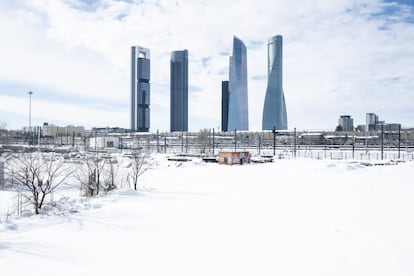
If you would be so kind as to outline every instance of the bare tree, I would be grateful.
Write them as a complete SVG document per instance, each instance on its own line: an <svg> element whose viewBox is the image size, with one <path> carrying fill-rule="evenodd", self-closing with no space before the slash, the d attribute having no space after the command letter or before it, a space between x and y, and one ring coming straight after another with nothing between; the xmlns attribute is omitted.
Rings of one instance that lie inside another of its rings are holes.
<svg viewBox="0 0 414 276"><path fill-rule="evenodd" d="M55 159L54 156L47 156L40 153L26 153L17 155L8 160L6 167L8 172L12 170L15 184L24 191L29 193L23 193L24 197L32 203L34 207L35 214L38 214L44 205L46 196L56 190L72 173L72 169L64 165L62 159Z"/></svg>
<svg viewBox="0 0 414 276"><path fill-rule="evenodd" d="M141 152L137 151L136 151L131 155L132 160L131 165L131 170L129 174L128 175L129 182L131 183L134 188L134 190L137 190L138 183L139 177L143 174L150 168L147 155Z"/></svg>
<svg viewBox="0 0 414 276"><path fill-rule="evenodd" d="M210 131L207 129L201 129L197 135L197 139L196 137L197 144L200 150L200 153L204 154L206 151L210 146Z"/></svg>
<svg viewBox="0 0 414 276"><path fill-rule="evenodd" d="M5 183L4 172L4 165L5 159L3 159L1 152L0 150L0 190L4 187Z"/></svg>
<svg viewBox="0 0 414 276"><path fill-rule="evenodd" d="M94 157L86 160L82 163L80 165L77 169L74 177L78 180L81 185L81 190L84 196L91 196L98 195L100 191L101 184L102 184L101 179L103 176L105 161L98 157Z"/></svg>
<svg viewBox="0 0 414 276"><path fill-rule="evenodd" d="M105 175L104 188L105 192L112 191L110 190L116 189L117 185L116 184L116 180L118 176L119 167L116 159L111 159L106 162L105 161L105 166L104 171L105 169Z"/></svg>

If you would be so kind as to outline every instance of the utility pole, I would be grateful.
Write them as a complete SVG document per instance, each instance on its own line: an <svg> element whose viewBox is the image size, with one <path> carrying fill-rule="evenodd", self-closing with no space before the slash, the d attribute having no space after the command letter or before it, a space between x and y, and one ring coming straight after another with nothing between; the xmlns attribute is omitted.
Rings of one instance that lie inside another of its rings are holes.
<svg viewBox="0 0 414 276"><path fill-rule="evenodd" d="M237 131L238 130L234 129L234 133L235 147L234 151L236 152L237 150L237 135L236 137L237 133Z"/></svg>
<svg viewBox="0 0 414 276"><path fill-rule="evenodd" d="M156 137L157 149L157 153L159 153L159 131L157 128Z"/></svg>
<svg viewBox="0 0 414 276"><path fill-rule="evenodd" d="M352 159L356 159L354 158L355 154L355 134L354 134L352 146Z"/></svg>
<svg viewBox="0 0 414 276"><path fill-rule="evenodd" d="M184 132L182 129L181 134L181 153L185 152L184 151Z"/></svg>
<svg viewBox="0 0 414 276"><path fill-rule="evenodd" d="M399 125L398 130L398 159L400 159L400 155L401 141L401 125Z"/></svg>
<svg viewBox="0 0 414 276"><path fill-rule="evenodd" d="M384 126L382 123L381 128L381 160L383 160L384 156Z"/></svg>
<svg viewBox="0 0 414 276"><path fill-rule="evenodd" d="M164 139L164 153L167 153L167 137L165 134Z"/></svg>
<svg viewBox="0 0 414 276"><path fill-rule="evenodd" d="M259 133L258 138L258 153L260 156L261 152L261 138Z"/></svg>
<svg viewBox="0 0 414 276"><path fill-rule="evenodd" d="M272 132L273 134L273 156L275 156L276 139L276 129L274 125Z"/></svg>
<svg viewBox="0 0 414 276"><path fill-rule="evenodd" d="M296 146L297 144L296 135L297 137L296 132L296 128L294 128L294 156L296 159Z"/></svg>
<svg viewBox="0 0 414 276"><path fill-rule="evenodd" d="M186 151L184 152L188 153L188 131L186 131Z"/></svg>
<svg viewBox="0 0 414 276"><path fill-rule="evenodd" d="M214 157L215 151L215 133L214 126L212 130L213 135L212 140L212 151Z"/></svg>

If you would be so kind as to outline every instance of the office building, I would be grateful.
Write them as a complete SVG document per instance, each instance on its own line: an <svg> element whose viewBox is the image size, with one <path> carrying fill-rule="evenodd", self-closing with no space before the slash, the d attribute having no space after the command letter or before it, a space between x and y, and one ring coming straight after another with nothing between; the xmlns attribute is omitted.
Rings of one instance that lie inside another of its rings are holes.
<svg viewBox="0 0 414 276"><path fill-rule="evenodd" d="M228 130L228 118L229 98L229 81L222 81L222 95L221 114L221 129L223 132L227 132Z"/></svg>
<svg viewBox="0 0 414 276"><path fill-rule="evenodd" d="M388 131L395 132L401 131L401 124L397 123L388 123L384 125L384 131Z"/></svg>
<svg viewBox="0 0 414 276"><path fill-rule="evenodd" d="M339 117L338 124L337 131L346 131L346 132L350 131L354 131L353 120L350 115L343 115Z"/></svg>
<svg viewBox="0 0 414 276"><path fill-rule="evenodd" d="M229 98L228 121L228 131L239 130L249 130L248 117L248 97L247 74L247 61L246 48L243 42L238 38L234 36L233 43L233 52L230 58L229 87Z"/></svg>
<svg viewBox="0 0 414 276"><path fill-rule="evenodd" d="M150 127L150 50L139 46L133 46L131 49L131 130L139 132L148 132Z"/></svg>
<svg viewBox="0 0 414 276"><path fill-rule="evenodd" d="M379 120L378 116L374 113L366 113L366 120L365 131L375 131L379 129L378 127L379 125Z"/></svg>
<svg viewBox="0 0 414 276"><path fill-rule="evenodd" d="M287 114L286 105L283 88L283 67L282 60L283 62L282 50L283 40L281 34L268 39L268 78L262 117L262 130L270 130L274 128L278 130L287 130L288 126L287 121Z"/></svg>
<svg viewBox="0 0 414 276"><path fill-rule="evenodd" d="M179 131L188 131L188 50L183 50L181 51L175 51L171 53L170 72L170 132Z"/></svg>
<svg viewBox="0 0 414 276"><path fill-rule="evenodd" d="M42 132L43 136L55 137L64 136L72 136L81 137L85 136L85 128L82 126L75 126L71 125L63 126L59 126L45 122L42 128Z"/></svg>

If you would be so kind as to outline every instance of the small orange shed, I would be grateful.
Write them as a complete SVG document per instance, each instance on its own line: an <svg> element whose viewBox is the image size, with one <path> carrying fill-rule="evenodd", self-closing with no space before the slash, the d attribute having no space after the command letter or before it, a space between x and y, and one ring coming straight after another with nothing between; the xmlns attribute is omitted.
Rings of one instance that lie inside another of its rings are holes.
<svg viewBox="0 0 414 276"><path fill-rule="evenodd" d="M218 160L219 164L226 164L228 165L239 164L241 165L250 163L250 153L247 151L239 152L238 150L237 152L233 151L220 151L218 155Z"/></svg>

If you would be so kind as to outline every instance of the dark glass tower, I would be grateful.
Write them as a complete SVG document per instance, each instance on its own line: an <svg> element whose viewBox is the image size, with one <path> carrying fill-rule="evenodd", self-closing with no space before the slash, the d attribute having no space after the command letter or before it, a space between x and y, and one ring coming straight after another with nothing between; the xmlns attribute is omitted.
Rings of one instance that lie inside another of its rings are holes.
<svg viewBox="0 0 414 276"><path fill-rule="evenodd" d="M228 130L228 118L229 98L229 81L222 81L222 98L221 111L222 115L221 120L221 127L222 131L227 132Z"/></svg>
<svg viewBox="0 0 414 276"><path fill-rule="evenodd" d="M150 50L148 49L137 46L133 46L131 49L131 130L141 132L148 132L150 127Z"/></svg>
<svg viewBox="0 0 414 276"><path fill-rule="evenodd" d="M247 74L247 59L246 48L243 42L238 38L234 36L233 43L233 53L230 58L229 87L229 99L228 122L228 130L232 131L233 129L242 130L248 130L249 126L248 121L248 97Z"/></svg>
<svg viewBox="0 0 414 276"><path fill-rule="evenodd" d="M181 51L175 51L171 53L170 74L170 132L179 131L188 131L188 50L183 50Z"/></svg>
<svg viewBox="0 0 414 276"><path fill-rule="evenodd" d="M268 43L268 80L263 111L262 124L262 130L271 130L274 128L278 130L285 130L288 128L287 121L287 113L285 99L283 89L283 84L282 47L283 43L281 34L273 37L269 38Z"/></svg>

